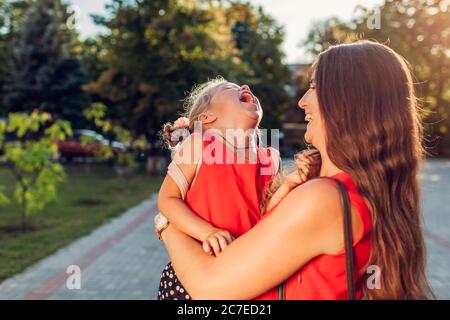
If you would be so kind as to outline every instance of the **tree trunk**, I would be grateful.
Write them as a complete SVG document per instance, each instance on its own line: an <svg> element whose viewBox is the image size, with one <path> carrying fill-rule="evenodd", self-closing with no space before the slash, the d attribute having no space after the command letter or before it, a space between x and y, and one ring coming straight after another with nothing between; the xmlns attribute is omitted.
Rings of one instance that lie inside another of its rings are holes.
<svg viewBox="0 0 450 320"><path fill-rule="evenodd" d="M25 199L23 199L22 208L22 215L21 220L22 228L22 232L25 232L27 228L26 213L26 209L27 205L25 201Z"/></svg>
<svg viewBox="0 0 450 320"><path fill-rule="evenodd" d="M26 202L24 194L23 197L22 202L21 219L21 226L22 232L25 232L26 230Z"/></svg>

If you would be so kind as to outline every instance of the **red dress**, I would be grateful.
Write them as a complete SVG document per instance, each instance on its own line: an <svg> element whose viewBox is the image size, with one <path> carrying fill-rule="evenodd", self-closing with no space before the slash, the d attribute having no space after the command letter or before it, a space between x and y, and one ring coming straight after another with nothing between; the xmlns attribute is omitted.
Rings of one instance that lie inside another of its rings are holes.
<svg viewBox="0 0 450 320"><path fill-rule="evenodd" d="M271 149L258 147L256 161L247 161L238 164L237 155L222 143L219 137L204 134L204 146L203 161L200 166L194 182L187 192L185 201L196 214L216 227L230 232L234 237L238 237L252 228L261 218L259 206L264 188L274 173L275 168L270 156ZM216 161L212 163L205 157L212 155ZM223 163L225 159L233 159L232 163Z"/></svg>
<svg viewBox="0 0 450 320"><path fill-rule="evenodd" d="M186 193L185 202L196 214L216 227L230 232L234 237L238 237L252 228L261 218L259 206L264 188L278 168L276 161L272 160L271 153L277 151L270 148L257 148L257 156L249 161L238 161L237 155L222 143L219 137L205 133L203 134L204 146L203 157L194 181ZM190 295L179 281L170 261L163 271L161 276L157 300L191 300ZM273 159L277 159L275 153ZM228 163L227 159L233 160Z"/></svg>
<svg viewBox="0 0 450 320"><path fill-rule="evenodd" d="M325 254L315 257L301 268L287 280L285 290L286 300L329 300L348 299L345 266L345 257L344 252L332 255ZM364 284L365 274L364 270L369 260L371 252L370 234L371 226L371 216L368 208L361 195L358 193L356 184L347 173L343 172L333 176L344 184L349 196L351 204L358 209L359 214L363 224L363 232L361 237L355 238L353 242L355 266L355 278L356 298L360 300L362 293L362 289ZM273 300L277 299L277 288L273 289L255 299ZM324 180L337 187L332 180L324 179Z"/></svg>

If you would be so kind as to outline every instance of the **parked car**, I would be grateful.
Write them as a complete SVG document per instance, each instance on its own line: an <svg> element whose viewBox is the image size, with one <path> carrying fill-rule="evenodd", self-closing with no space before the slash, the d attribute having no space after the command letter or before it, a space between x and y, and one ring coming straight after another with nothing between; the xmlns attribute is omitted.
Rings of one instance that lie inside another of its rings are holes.
<svg viewBox="0 0 450 320"><path fill-rule="evenodd" d="M97 152L98 152L105 146L111 146L113 152L115 156L127 149L124 144L117 141L111 141L104 137L103 135L92 130L84 129L74 130L73 135L66 140L57 142L60 157L69 162L76 157L81 158L93 158Z"/></svg>

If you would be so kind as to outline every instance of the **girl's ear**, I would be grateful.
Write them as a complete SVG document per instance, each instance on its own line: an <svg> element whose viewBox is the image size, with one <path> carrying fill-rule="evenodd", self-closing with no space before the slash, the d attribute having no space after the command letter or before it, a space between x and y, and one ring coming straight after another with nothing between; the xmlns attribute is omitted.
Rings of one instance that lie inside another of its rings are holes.
<svg viewBox="0 0 450 320"><path fill-rule="evenodd" d="M208 124L213 122L217 120L217 117L213 114L209 112L203 112L198 116L198 120L203 124Z"/></svg>

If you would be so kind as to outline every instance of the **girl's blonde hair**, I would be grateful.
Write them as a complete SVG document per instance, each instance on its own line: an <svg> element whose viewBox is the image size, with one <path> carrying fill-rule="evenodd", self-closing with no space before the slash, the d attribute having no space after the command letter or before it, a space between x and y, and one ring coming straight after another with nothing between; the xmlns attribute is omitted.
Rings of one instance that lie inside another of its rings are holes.
<svg viewBox="0 0 450 320"><path fill-rule="evenodd" d="M194 129L194 125L201 113L205 112L209 106L213 97L217 90L218 86L228 82L225 78L219 76L199 85L194 86L192 90L184 100L183 107L185 111L183 115L189 119L189 125L188 129L191 133ZM161 136L166 145L171 149L175 147L180 141L173 141L172 134L177 129L172 122L167 122L163 127Z"/></svg>
<svg viewBox="0 0 450 320"><path fill-rule="evenodd" d="M190 130L193 130L194 122L197 120L201 113L205 112L209 106L214 95L217 91L219 85L229 82L223 78L219 76L202 84L194 86L192 90L185 99L183 106L185 111L184 116L188 118L190 122Z"/></svg>

